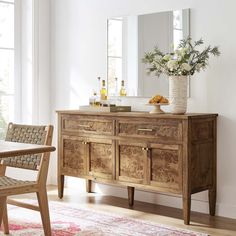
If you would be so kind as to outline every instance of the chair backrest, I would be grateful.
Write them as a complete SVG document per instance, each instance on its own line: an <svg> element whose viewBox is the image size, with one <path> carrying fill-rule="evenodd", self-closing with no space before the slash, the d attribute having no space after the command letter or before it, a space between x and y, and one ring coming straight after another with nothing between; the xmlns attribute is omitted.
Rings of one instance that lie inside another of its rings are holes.
<svg viewBox="0 0 236 236"><path fill-rule="evenodd" d="M45 126L25 125L9 123L7 132L5 140L8 141L26 143L36 144L43 145L51 145L52 141L52 137L53 127L49 125L50 126ZM7 158L4 161L4 165L14 167L34 170L38 170L41 163L41 161L43 154L37 154L33 155L26 155L17 157Z"/></svg>

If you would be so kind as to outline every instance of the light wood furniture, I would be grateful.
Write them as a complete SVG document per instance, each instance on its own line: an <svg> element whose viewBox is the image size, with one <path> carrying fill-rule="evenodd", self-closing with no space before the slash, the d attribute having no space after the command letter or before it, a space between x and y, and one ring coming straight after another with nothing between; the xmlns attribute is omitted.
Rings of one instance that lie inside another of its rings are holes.
<svg viewBox="0 0 236 236"><path fill-rule="evenodd" d="M55 148L51 146L53 129L53 126L42 126L20 125L9 123L6 139L8 141L0 141L0 162L1 160L0 169L0 226L3 220L4 233L8 234L9 232L7 212L7 203L35 210L40 211L44 229L45 235L50 236L51 234L51 230L48 206L46 187L46 183L49 161L50 152L55 150ZM38 171L37 180L33 181L20 180L9 177L5 175L6 167L8 166ZM36 192L37 194L39 206L35 206L7 199L8 196L29 193Z"/></svg>
<svg viewBox="0 0 236 236"><path fill-rule="evenodd" d="M211 216L215 214L216 190L216 114L187 114L183 115L157 114L159 115L138 112L122 113L98 113L75 111L58 111L58 128L59 132L58 141L58 183L59 197L63 198L64 176L73 176L87 179L87 192L91 191L91 181L123 186L127 186L128 192L129 204L133 206L134 192L135 188L151 191L182 195L183 199L183 216L185 225L190 223L191 194L206 190L209 190L209 207Z"/></svg>
<svg viewBox="0 0 236 236"><path fill-rule="evenodd" d="M30 144L26 143L22 143L12 142L0 140L0 158L10 157L17 156L34 154L48 152L55 151L55 147L50 146L46 145Z"/></svg>

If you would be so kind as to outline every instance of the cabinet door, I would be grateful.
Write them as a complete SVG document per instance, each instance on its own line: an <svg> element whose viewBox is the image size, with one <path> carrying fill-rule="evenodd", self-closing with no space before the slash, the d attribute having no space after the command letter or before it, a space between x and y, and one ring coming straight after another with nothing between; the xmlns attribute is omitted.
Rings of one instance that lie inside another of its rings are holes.
<svg viewBox="0 0 236 236"><path fill-rule="evenodd" d="M137 143L126 141L117 141L117 145L116 152L117 150L116 159L116 179L120 181L123 181L132 183L145 184L147 181L147 152L146 147L148 146L144 143Z"/></svg>
<svg viewBox="0 0 236 236"><path fill-rule="evenodd" d="M148 173L150 185L166 189L166 191L177 193L180 193L182 189L182 145L171 145L155 144L151 144L149 154L149 160L148 167L149 173Z"/></svg>
<svg viewBox="0 0 236 236"><path fill-rule="evenodd" d="M94 178L95 179L99 178L106 179L113 179L115 171L114 170L115 147L114 141L105 139L99 139L90 138L88 141L87 146L88 150L88 164L87 162L88 168L88 174Z"/></svg>
<svg viewBox="0 0 236 236"><path fill-rule="evenodd" d="M75 176L80 176L82 177L86 175L86 143L84 139L84 138L70 136L66 136L64 135L61 140L60 151L60 170L62 174L70 175Z"/></svg>

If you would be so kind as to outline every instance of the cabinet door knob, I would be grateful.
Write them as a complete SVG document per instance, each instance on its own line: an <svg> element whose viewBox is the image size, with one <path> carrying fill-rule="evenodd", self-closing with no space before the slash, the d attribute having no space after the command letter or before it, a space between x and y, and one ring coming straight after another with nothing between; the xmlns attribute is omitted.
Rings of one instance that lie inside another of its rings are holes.
<svg viewBox="0 0 236 236"><path fill-rule="evenodd" d="M150 149L146 147L142 147L143 152L144 151L148 151Z"/></svg>

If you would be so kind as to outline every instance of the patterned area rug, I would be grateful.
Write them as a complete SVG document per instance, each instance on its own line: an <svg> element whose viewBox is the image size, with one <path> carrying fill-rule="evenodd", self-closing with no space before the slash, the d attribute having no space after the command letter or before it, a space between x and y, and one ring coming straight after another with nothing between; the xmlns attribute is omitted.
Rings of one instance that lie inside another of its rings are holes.
<svg viewBox="0 0 236 236"><path fill-rule="evenodd" d="M72 206L68 204L55 202L50 202L50 213L53 236L207 236L204 234L195 232L167 226L147 221L143 221L108 213L87 208L81 208ZM21 236L42 236L44 235L41 222L40 214L37 212L13 206L9 206L8 209L10 229L10 235ZM4 235L1 231L0 235Z"/></svg>

